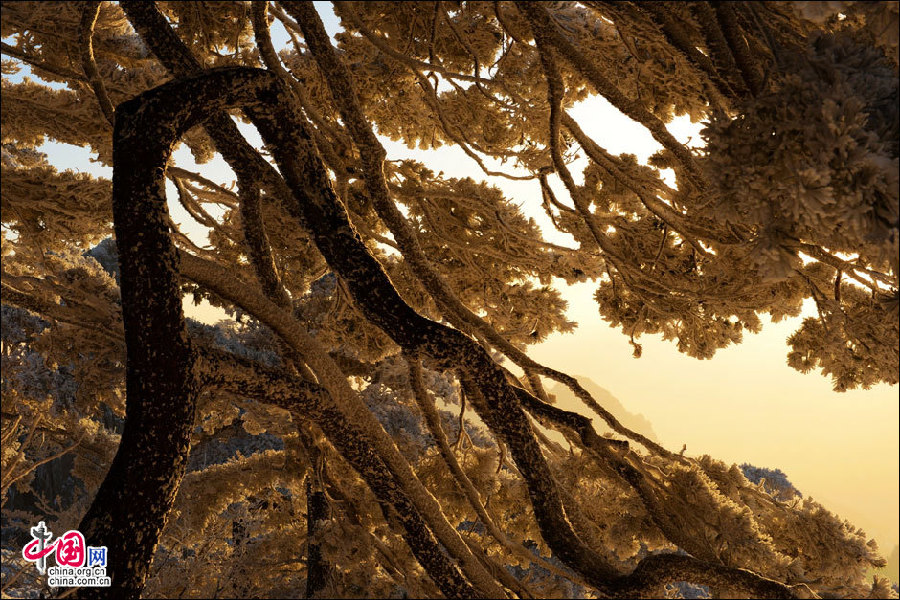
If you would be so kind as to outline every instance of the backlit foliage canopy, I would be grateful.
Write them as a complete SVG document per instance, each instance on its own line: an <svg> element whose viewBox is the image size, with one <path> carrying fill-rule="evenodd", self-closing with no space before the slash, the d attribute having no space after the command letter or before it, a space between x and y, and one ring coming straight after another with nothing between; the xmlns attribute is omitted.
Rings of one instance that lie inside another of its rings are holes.
<svg viewBox="0 0 900 600"><path fill-rule="evenodd" d="M701 360L761 328L763 318L798 316L806 299L818 309L788 340L790 366L830 377L838 391L898 381L898 4L894 2L333 2L342 30L331 38L312 2L6 2L2 8L3 502L30 491L54 531L80 527L90 543L108 545L114 597L290 596L655 597L702 589L721 597L890 597L884 580L867 580L867 569L884 563L864 534L796 491L779 473L676 454L622 425L573 378L530 359L526 347L572 327L560 289L577 282L592 281L600 317L623 331L640 356L640 335L659 334ZM661 148L647 163L609 152L571 108L596 95L648 130ZM471 158L476 178L455 179L413 160L387 160L382 137L423 149L455 146ZM572 244L551 243L517 200L485 180L520 180L539 192L546 217ZM85 147L113 172L112 181L64 169L40 149L46 141ZM229 310L234 319L211 326L183 318L182 298L192 296ZM702 148L683 145L665 126L680 114L704 123ZM69 494L42 497L41 469L66 459ZM568 385L585 404L584 414L561 410L543 388L548 380ZM235 181L213 181L202 165L223 158ZM4 507L4 524L37 521L37 515ZM173 159L178 144L188 146L198 167ZM177 204L192 217L183 228L168 215Z"/></svg>

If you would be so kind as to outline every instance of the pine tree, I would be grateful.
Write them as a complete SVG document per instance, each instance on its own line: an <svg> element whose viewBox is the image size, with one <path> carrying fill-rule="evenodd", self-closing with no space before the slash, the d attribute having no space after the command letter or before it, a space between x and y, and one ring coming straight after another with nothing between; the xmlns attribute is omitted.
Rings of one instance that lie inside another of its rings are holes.
<svg viewBox="0 0 900 600"><path fill-rule="evenodd" d="M899 132L897 2L333 2L344 31L330 38L312 2L92 2L5 2L2 12L3 491L38 489L33 476L42 463L72 453L75 500L46 507L66 529L78 523L91 545L108 545L113 588L80 591L114 597L233 596L674 597L702 585L719 597L891 597L886 582L866 574L884 562L864 533L757 469L677 454L619 423L575 378L533 361L525 350L554 332L572 330L558 285L592 280L600 317L624 331L639 356L641 334L661 334L690 356L704 359L761 327L761 315L796 316L807 298L819 309L788 341L790 366L831 377L836 391L898 381ZM513 200L482 180L448 178L413 160L388 161L379 134L417 148L460 147L488 176L524 180L540 190L549 220L576 241L574 249L550 243ZM608 152L570 113L574 104L596 94L648 130L662 148L647 164ZM111 181L57 168L39 148L46 139L89 148L113 173ZM187 145L199 165L221 155L236 175L230 188L174 161L176 145ZM234 319L211 327L184 318L184 295L231 310ZM665 127L678 114L705 123L700 150L679 143ZM203 248L171 220L168 205L177 202L209 233ZM548 381L568 386L585 405L584 414L559 409L543 387ZM276 26L290 37L290 46L276 49L269 29ZM246 140L250 125L260 134L262 147ZM570 170L583 159L583 184Z"/></svg>

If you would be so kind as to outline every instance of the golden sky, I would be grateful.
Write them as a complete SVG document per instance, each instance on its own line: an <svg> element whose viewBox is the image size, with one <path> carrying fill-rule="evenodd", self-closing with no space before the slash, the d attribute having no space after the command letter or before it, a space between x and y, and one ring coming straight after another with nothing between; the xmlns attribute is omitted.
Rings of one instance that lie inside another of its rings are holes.
<svg viewBox="0 0 900 600"><path fill-rule="evenodd" d="M613 393L629 411L646 415L663 444L677 452L686 443L688 455L708 454L725 461L781 469L805 496L811 496L876 539L886 556L899 541L900 485L900 417L897 388L883 385L867 390L835 393L829 380L817 373L803 374L787 366L787 337L797 329L810 306L797 318L771 324L765 316L762 333L745 335L743 344L720 350L712 360L700 361L679 353L673 343L661 341L661 336L643 336L643 358L634 359L627 337L601 320L592 296L597 284L585 282L564 291L570 319L581 324L573 334L557 334L528 352L538 361L571 374L585 376ZM416 158L448 176L490 180L540 223L549 241L573 247L570 236L551 234L549 221L543 213L538 183L484 177L475 163L455 147L426 152L406 148L403 144L386 142L389 158ZM649 134L600 98L581 103L570 111L587 133L613 153L631 152L643 161L660 148ZM700 125L681 117L668 126L681 142L698 145ZM554 185L558 197L570 204L565 189ZM580 182L580 168L576 162L571 171ZM563 291L566 283L557 281Z"/></svg>
<svg viewBox="0 0 900 600"><path fill-rule="evenodd" d="M875 537L886 556L898 542L900 448L897 388L881 384L873 389L835 393L829 380L816 373L802 374L786 365L786 337L800 326L800 318L773 324L767 322L760 334L746 335L742 344L720 350L712 360L700 361L680 354L673 343L662 341L660 336L642 337L643 357L635 360L626 336L601 321L592 298L592 284L580 284L568 292L569 316L581 324L574 334L556 334L528 353L536 360L574 375L585 375L615 395L630 412L644 414L664 446L677 451L686 443L688 455L708 454L725 461L781 469L801 492Z"/></svg>

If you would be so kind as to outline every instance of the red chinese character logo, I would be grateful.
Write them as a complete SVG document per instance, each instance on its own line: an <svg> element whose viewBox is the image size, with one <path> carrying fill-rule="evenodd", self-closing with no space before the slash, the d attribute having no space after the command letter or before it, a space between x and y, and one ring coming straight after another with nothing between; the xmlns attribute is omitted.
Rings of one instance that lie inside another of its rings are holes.
<svg viewBox="0 0 900 600"><path fill-rule="evenodd" d="M56 547L56 561L59 566L82 567L85 562L85 540L82 534L76 530L70 530L57 540Z"/></svg>
<svg viewBox="0 0 900 600"><path fill-rule="evenodd" d="M23 557L29 561L36 561L45 557L56 550L56 542L42 548L39 545L42 540L34 539L23 548Z"/></svg>

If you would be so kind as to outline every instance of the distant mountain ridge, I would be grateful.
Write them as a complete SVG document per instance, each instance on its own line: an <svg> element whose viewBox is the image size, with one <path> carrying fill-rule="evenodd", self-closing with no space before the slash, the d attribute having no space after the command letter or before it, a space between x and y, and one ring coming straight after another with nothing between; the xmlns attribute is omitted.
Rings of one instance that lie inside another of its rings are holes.
<svg viewBox="0 0 900 600"><path fill-rule="evenodd" d="M889 556L887 556L887 566L883 569L882 574L890 579L896 585L900 579L900 546L895 545Z"/></svg>
<svg viewBox="0 0 900 600"><path fill-rule="evenodd" d="M576 376L581 385L596 399L598 403L615 416L623 426L644 436L654 442L660 443L649 420L642 414L629 412L622 403L606 389L601 387L589 378L584 376ZM583 406L583 404L570 389L561 383L558 383L547 391L556 397L558 403L571 406ZM600 434L610 430L600 418L594 418L594 424ZM586 409L578 411L587 414Z"/></svg>
<svg viewBox="0 0 900 600"><path fill-rule="evenodd" d="M601 405L616 417L623 425L655 442L660 443L649 420L642 413L632 413L610 392L585 376L576 376L579 382L597 401ZM570 410L574 409L592 418L595 427L600 434L610 431L604 422L585 407L570 389L563 384L557 383L546 391L556 397L557 405L561 408ZM786 478L785 474L778 469L761 469L745 463L741 468L751 481L760 481L755 475L765 476L767 483L775 483L784 484L801 496ZM894 545L889 555L885 549L881 550L887 561L886 567L873 571L883 577L889 578L896 586L900 578L900 546Z"/></svg>

